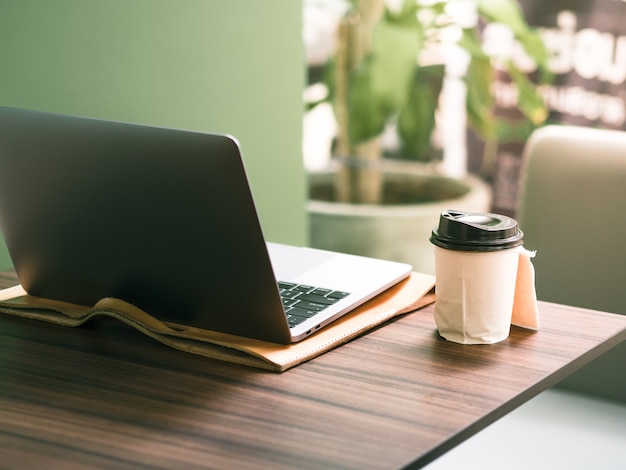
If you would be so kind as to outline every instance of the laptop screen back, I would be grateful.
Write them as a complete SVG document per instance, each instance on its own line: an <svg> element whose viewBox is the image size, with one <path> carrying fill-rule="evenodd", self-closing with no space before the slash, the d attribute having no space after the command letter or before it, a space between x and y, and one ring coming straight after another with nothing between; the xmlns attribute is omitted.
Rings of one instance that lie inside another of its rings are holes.
<svg viewBox="0 0 626 470"><path fill-rule="evenodd" d="M190 132L4 108L0 108L0 225L21 283L30 294L91 306L103 297L117 297L133 303L162 320L287 343L289 334L276 290L276 285L237 142L228 136ZM260 318L250 313L258 310L259 305L277 314Z"/></svg>

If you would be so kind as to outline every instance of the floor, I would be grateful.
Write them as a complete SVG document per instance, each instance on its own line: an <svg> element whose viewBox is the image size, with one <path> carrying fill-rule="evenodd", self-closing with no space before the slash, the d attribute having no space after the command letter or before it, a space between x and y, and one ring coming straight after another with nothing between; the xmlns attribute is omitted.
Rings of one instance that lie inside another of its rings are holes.
<svg viewBox="0 0 626 470"><path fill-rule="evenodd" d="M557 389L550 389L535 398L427 466L426 470L446 470L450 469L513 470L529 469L536 470L582 469L601 470L626 470L626 405L591 398Z"/></svg>

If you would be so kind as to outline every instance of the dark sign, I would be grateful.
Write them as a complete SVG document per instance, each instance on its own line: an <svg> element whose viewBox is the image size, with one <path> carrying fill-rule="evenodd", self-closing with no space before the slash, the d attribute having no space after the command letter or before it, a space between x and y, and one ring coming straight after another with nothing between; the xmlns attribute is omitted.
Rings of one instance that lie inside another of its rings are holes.
<svg viewBox="0 0 626 470"><path fill-rule="evenodd" d="M550 69L554 74L554 81L540 89L550 111L549 123L560 123L616 129L626 129L626 0L521 0L520 4L530 24L541 29L541 34L550 54ZM533 128L516 113L517 92L512 84L504 77L493 84L493 92L498 102L498 110L504 120L495 165L491 174L494 196L493 211L514 216L517 202L517 188L524 144ZM520 47L513 50L512 56L520 68L532 75L536 66L525 57ZM496 29L485 36L488 40L500 45L507 38Z"/></svg>

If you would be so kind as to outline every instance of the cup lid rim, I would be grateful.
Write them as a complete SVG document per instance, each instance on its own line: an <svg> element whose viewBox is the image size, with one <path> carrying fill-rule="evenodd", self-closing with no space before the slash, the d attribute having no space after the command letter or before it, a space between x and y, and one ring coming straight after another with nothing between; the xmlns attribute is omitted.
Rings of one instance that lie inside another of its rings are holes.
<svg viewBox="0 0 626 470"><path fill-rule="evenodd" d="M438 226L432 230L430 240L434 245L444 248L456 250L480 252L494 251L517 247L523 244L524 235L513 218L504 215L491 213L474 213L452 210L448 210L441 213Z"/></svg>

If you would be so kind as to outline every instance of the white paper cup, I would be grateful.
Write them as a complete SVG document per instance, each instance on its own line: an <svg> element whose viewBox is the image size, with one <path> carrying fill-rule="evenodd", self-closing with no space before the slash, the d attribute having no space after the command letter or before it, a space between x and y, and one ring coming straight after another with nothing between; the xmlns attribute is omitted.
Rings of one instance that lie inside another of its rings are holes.
<svg viewBox="0 0 626 470"><path fill-rule="evenodd" d="M448 341L465 344L489 344L504 340L509 336L520 248L514 248L489 252L470 252L444 249L435 245L436 280L436 300L434 316L439 334Z"/></svg>
<svg viewBox="0 0 626 470"><path fill-rule="evenodd" d="M447 340L464 344L487 344L502 341L509 335L513 310L519 255L523 248L523 235L514 219L503 215L487 213L468 213L449 209L441 214L438 227L433 230L430 240L435 245L436 287L435 321L440 335Z"/></svg>

